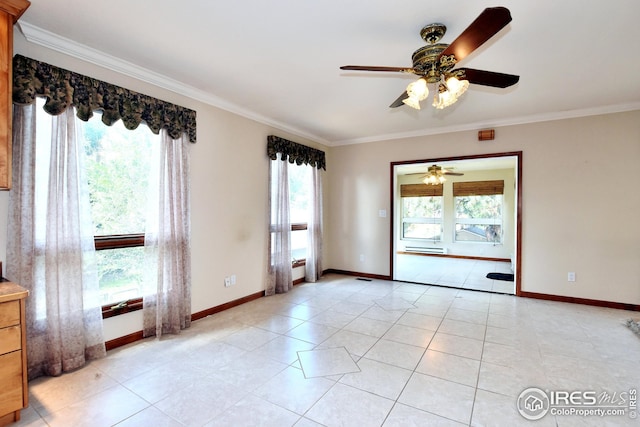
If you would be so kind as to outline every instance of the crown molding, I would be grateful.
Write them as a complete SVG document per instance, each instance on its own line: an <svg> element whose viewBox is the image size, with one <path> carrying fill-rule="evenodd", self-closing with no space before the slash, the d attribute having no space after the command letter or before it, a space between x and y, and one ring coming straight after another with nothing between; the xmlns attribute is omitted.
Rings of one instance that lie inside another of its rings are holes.
<svg viewBox="0 0 640 427"><path fill-rule="evenodd" d="M215 107L297 136L318 142L325 145L330 145L330 142L318 136L267 117L225 100L189 85L158 73L79 43L67 38L58 35L21 20L18 24L27 41L116 72L193 99Z"/></svg>
<svg viewBox="0 0 640 427"><path fill-rule="evenodd" d="M58 35L21 20L18 24L27 41L90 63L148 83L246 118L300 137L314 141L330 147L409 138L481 129L487 127L498 127L567 119L637 110L640 110L640 102L583 109L556 112L545 114L524 116L506 119L468 123L462 125L432 128L416 131L387 134L344 140L331 141L303 130L272 119L184 83L89 47Z"/></svg>
<svg viewBox="0 0 640 427"><path fill-rule="evenodd" d="M334 141L328 145L335 146L348 145L411 138L426 136L483 129L483 128L502 127L568 119L625 112L630 111L640 110L640 102L614 105L585 109L579 109L536 115L532 115L489 121L482 121L455 126L438 127L409 132L379 135L348 140Z"/></svg>

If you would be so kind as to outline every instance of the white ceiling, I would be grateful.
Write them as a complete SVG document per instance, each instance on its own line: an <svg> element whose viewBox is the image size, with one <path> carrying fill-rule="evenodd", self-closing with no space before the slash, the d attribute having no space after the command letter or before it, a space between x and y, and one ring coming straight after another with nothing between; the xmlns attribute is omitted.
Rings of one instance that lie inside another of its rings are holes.
<svg viewBox="0 0 640 427"><path fill-rule="evenodd" d="M113 69L327 145L336 145L481 128L611 112L640 109L640 56L634 44L640 42L640 3L636 0L544 0L532 1L504 0L500 2L445 0L360 0L239 0L235 1L115 0L105 1L67 0L34 0L19 22L26 39ZM442 42L450 43L487 7L504 6L511 10L513 21L488 42L462 61L459 66L520 75L520 83L505 90L472 85L458 103L444 110L434 110L427 101L420 112L405 106L394 109L387 108L415 77L399 73L343 72L340 65L368 65L411 66L411 53L424 44L418 33L428 23L441 22L449 28Z"/></svg>

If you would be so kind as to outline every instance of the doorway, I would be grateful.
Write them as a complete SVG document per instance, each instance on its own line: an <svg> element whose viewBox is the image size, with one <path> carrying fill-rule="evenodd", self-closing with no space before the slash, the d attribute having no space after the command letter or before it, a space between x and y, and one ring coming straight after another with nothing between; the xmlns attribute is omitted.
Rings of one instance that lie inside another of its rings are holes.
<svg viewBox="0 0 640 427"><path fill-rule="evenodd" d="M391 163L391 273L393 280L415 283L438 285L519 295L521 287L521 201L522 151L480 155L412 160Z"/></svg>

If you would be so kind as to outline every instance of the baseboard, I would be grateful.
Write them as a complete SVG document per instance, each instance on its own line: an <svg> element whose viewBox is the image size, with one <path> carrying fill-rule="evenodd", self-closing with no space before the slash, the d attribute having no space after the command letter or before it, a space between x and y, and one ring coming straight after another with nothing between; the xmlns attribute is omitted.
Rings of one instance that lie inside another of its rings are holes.
<svg viewBox="0 0 640 427"><path fill-rule="evenodd" d="M473 260L491 261L502 262L511 262L511 259L507 258L484 257L478 256L463 255L445 254L436 254L417 252L397 251L397 254L411 255L426 256L446 258L468 259Z"/></svg>
<svg viewBox="0 0 640 427"><path fill-rule="evenodd" d="M107 351L141 340L144 338L143 331L138 331L128 335L111 340L105 342L105 346Z"/></svg>
<svg viewBox="0 0 640 427"><path fill-rule="evenodd" d="M264 297L265 293L263 290L232 301L198 312L191 314L191 321L195 321L220 312L260 298ZM107 351L144 339L143 331L138 331L131 334L111 340L105 342L105 346ZM295 286L305 282L304 278L293 280L293 285Z"/></svg>
<svg viewBox="0 0 640 427"><path fill-rule="evenodd" d="M192 313L191 318L192 321L198 320L225 310L235 307L254 300L261 298L265 295L265 291L260 291L232 301L198 312Z"/></svg>
<svg viewBox="0 0 640 427"><path fill-rule="evenodd" d="M381 275L365 273L362 273L350 271L335 269L328 269L323 271L325 275L329 273L346 275L353 276L368 278L382 280L392 280L391 276L385 275Z"/></svg>
<svg viewBox="0 0 640 427"><path fill-rule="evenodd" d="M528 298L570 303L595 306L600 307L619 309L631 311L640 311L640 305L615 302L574 297L539 293L522 291L518 296Z"/></svg>

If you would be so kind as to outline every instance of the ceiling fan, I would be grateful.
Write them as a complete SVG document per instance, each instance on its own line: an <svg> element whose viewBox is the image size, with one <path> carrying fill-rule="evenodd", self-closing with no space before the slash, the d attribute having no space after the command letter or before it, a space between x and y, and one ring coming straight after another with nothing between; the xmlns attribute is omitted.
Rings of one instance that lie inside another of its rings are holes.
<svg viewBox="0 0 640 427"><path fill-rule="evenodd" d="M446 180L445 175L456 176L462 176L465 174L457 172L453 172L450 170L434 164L434 165L428 167L427 173L413 173L407 175L422 175L421 180L424 183L430 185L438 185L444 183Z"/></svg>
<svg viewBox="0 0 640 427"><path fill-rule="evenodd" d="M452 105L467 90L469 83L500 88L504 88L517 84L520 76L467 68L454 69L455 65L491 38L512 20L510 12L506 7L492 7L484 10L451 44L437 43L446 33L446 26L439 23L429 24L420 31L421 37L427 44L414 52L412 56L413 67L369 66L346 65L339 68L343 70L357 71L398 72L419 75L419 79L409 84L406 91L391 104L392 109L405 104L420 110L420 102L428 97L428 84L432 85L435 92L433 106L439 109Z"/></svg>

